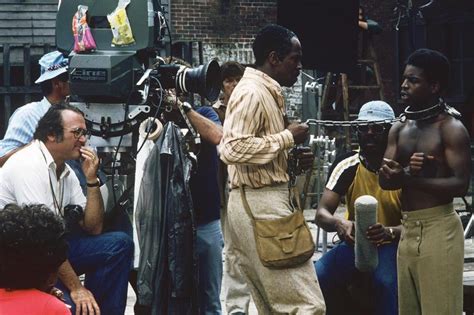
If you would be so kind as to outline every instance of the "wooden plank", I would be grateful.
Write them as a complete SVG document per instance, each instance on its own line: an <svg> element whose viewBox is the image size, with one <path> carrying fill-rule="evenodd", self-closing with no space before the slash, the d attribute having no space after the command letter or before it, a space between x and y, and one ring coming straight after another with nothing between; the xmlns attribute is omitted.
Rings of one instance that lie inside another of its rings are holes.
<svg viewBox="0 0 474 315"><path fill-rule="evenodd" d="M10 48L11 51L18 50L24 51L23 50L23 46L24 48L25 43L22 43L18 44L9 44ZM28 43L28 44L33 50L40 51L42 52L44 48L44 44L40 44ZM0 43L0 47L2 47L3 43ZM0 52L1 54L1 50Z"/></svg>
<svg viewBox="0 0 474 315"><path fill-rule="evenodd" d="M17 20L0 20L0 34L3 30L1 29L20 28L55 28L56 23L55 19L49 19L35 20L31 19L21 20L15 19Z"/></svg>
<svg viewBox="0 0 474 315"><path fill-rule="evenodd" d="M30 36L32 35L37 36L35 35L42 36L55 36L55 29L47 28L40 29L30 28L17 28L13 29L5 29L1 30L0 36Z"/></svg>
<svg viewBox="0 0 474 315"><path fill-rule="evenodd" d="M18 4L19 2L23 4L40 4L38 3L45 4L49 4L56 5L57 7L58 0L0 0L0 4Z"/></svg>
<svg viewBox="0 0 474 315"><path fill-rule="evenodd" d="M347 74L343 73L341 75L341 81L343 97L343 106L344 110L343 115L345 121L349 121L349 96L348 79ZM346 148L349 150L351 147L351 131L350 127L344 127L345 135Z"/></svg>
<svg viewBox="0 0 474 315"><path fill-rule="evenodd" d="M34 20L55 19L56 17L56 13L54 12L1 12L0 10L0 19L11 20L30 20L34 19Z"/></svg>
<svg viewBox="0 0 474 315"><path fill-rule="evenodd" d="M5 12L25 12L29 11L40 12L57 12L57 3L56 5L48 4L27 3L23 4L1 4L0 7L0 11Z"/></svg>
<svg viewBox="0 0 474 315"><path fill-rule="evenodd" d="M23 65L24 69L23 73L24 79L24 83L25 87L31 87L31 49L30 45L26 44L24 48L23 59ZM29 103L31 100L31 94L25 94L24 99L25 103Z"/></svg>
<svg viewBox="0 0 474 315"><path fill-rule="evenodd" d="M43 44L47 43L51 45L55 44L55 36L34 36L36 37L30 36L18 37L8 36L2 37L4 36L0 36L0 43L17 44L23 44L26 42L36 44Z"/></svg>
<svg viewBox="0 0 474 315"><path fill-rule="evenodd" d="M3 2L1 3L9 4L28 3L37 3L52 4L56 4L57 7L58 3L58 0L0 0Z"/></svg>
<svg viewBox="0 0 474 315"><path fill-rule="evenodd" d="M24 86L17 86L3 87L4 86L0 87L0 95L16 94L35 93L41 93L41 90L39 86L28 86L30 87Z"/></svg>
<svg viewBox="0 0 474 315"><path fill-rule="evenodd" d="M10 85L10 64L9 60L10 56L10 47L8 44L4 44L3 47L3 75L4 87L9 87ZM4 123L6 127L8 124L8 120L11 115L11 99L10 95L5 95L4 98L3 102L4 108Z"/></svg>

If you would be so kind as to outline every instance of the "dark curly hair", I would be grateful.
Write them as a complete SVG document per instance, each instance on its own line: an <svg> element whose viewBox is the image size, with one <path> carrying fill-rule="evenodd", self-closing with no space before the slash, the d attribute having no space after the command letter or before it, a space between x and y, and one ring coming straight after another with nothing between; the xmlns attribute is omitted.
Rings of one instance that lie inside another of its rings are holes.
<svg viewBox="0 0 474 315"><path fill-rule="evenodd" d="M446 91L448 87L449 83L450 69L450 65L449 61L445 55L440 52L429 49L423 48L415 51L409 56L406 62L406 65L411 65L416 67L422 69L424 74L429 82L439 82L441 92Z"/></svg>
<svg viewBox="0 0 474 315"><path fill-rule="evenodd" d="M76 108L72 106L65 103L60 104L51 106L45 114L39 121L33 137L33 138L46 142L48 136L53 134L56 138L56 142L61 142L64 137L62 115L62 111L66 110L70 110L84 116L83 112Z"/></svg>
<svg viewBox="0 0 474 315"><path fill-rule="evenodd" d="M290 53L292 46L291 39L296 36L294 32L284 27L274 24L269 24L260 30L256 36L252 47L255 58L256 59L255 64L258 66L262 66L270 53L274 50L281 61Z"/></svg>
<svg viewBox="0 0 474 315"><path fill-rule="evenodd" d="M20 289L41 288L52 273L56 272L59 267L67 258L67 244L64 236L65 230L63 220L44 205L31 205L20 207L14 204L7 204L4 209L0 211L0 288L5 288L13 290Z"/></svg>

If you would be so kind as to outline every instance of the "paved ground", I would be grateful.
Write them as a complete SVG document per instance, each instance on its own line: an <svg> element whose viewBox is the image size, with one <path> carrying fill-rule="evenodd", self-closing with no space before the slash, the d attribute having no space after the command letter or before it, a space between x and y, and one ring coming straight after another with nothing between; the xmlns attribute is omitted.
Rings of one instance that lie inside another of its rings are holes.
<svg viewBox="0 0 474 315"><path fill-rule="evenodd" d="M127 303L127 307L125 315L134 315L133 310L133 306L136 300L136 297L131 286L129 286ZM313 210L305 210L305 216L307 220L314 220L315 211ZM317 230L317 226L309 222L309 225L315 239L316 239ZM254 304L251 303L249 311L249 315L256 315L258 314ZM318 250L313 257L314 260L318 258L323 254ZM221 295L221 302L223 306L223 314L227 314L224 308L224 299ZM320 242L319 250L321 250L322 246L322 237L320 237L319 244ZM332 234L327 237L330 243L333 235ZM221 291L224 292L224 290Z"/></svg>
<svg viewBox="0 0 474 315"><path fill-rule="evenodd" d="M136 298L132 288L129 285L126 315L134 315L133 310L133 306L136 300ZM474 257L474 236L473 238L466 240L466 254ZM313 261L317 259L322 255L323 241L323 233L320 233L318 248L313 257ZM308 221L314 220L315 210L310 209L305 211L305 216ZM463 209L464 207L462 200L456 198L454 203L455 209ZM309 225L315 239L317 234L317 227L315 224L309 223ZM331 247L333 237L335 233L328 233L327 238L327 242L329 247ZM258 314L254 304L251 303L249 315L256 315ZM343 215L344 210L341 206L336 213L338 215ZM224 307L224 301L222 295L221 298L222 304ZM223 314L227 314L224 308L223 310ZM468 198L468 202L472 202L470 198ZM472 274L474 271L471 271Z"/></svg>

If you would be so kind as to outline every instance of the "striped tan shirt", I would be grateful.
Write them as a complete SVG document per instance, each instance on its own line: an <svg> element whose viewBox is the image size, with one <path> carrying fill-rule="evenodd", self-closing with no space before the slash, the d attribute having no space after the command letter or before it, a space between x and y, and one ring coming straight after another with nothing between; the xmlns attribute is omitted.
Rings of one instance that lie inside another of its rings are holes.
<svg viewBox="0 0 474 315"><path fill-rule="evenodd" d="M287 174L287 165L288 149L294 145L293 137L290 131L285 128L284 118L285 110L284 100L281 87L276 81L261 71L247 67L241 80L234 90L228 103L223 132L223 137L220 147L220 159L228 165L229 176L232 188L238 187L240 179L235 172L239 172L243 183L253 188L258 188L275 184L288 182L289 178Z"/></svg>

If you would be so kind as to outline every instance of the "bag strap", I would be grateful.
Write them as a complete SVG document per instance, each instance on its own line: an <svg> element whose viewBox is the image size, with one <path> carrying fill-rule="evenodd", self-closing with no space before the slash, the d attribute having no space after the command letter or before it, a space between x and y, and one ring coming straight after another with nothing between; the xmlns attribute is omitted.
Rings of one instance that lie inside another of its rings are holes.
<svg viewBox="0 0 474 315"><path fill-rule="evenodd" d="M244 208L249 216L255 222L255 218L252 213L246 197L244 186L241 176L241 174L237 171L236 170L237 174L239 183L239 188L242 201ZM300 199L296 187L290 187L289 190L289 198L290 204L293 204L291 199L295 199L296 203L296 211L300 211L303 212L303 210L301 206Z"/></svg>
<svg viewBox="0 0 474 315"><path fill-rule="evenodd" d="M294 186L289 188L290 194L290 203L293 198L296 202L296 210L304 211L303 210L303 208L301 206L301 202L298 189Z"/></svg>
<svg viewBox="0 0 474 315"><path fill-rule="evenodd" d="M246 197L245 191L243 186L243 182L241 176L241 174L236 170L237 175L238 177L240 194L241 196L242 202L247 213L252 220L253 221L255 221L255 218L252 213Z"/></svg>

